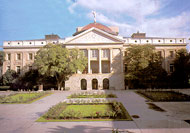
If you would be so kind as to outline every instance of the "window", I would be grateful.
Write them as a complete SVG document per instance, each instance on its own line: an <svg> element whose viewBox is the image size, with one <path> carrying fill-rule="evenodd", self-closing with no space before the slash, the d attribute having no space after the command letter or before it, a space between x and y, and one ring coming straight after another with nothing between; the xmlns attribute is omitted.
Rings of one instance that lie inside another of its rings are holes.
<svg viewBox="0 0 190 133"><path fill-rule="evenodd" d="M28 44L33 44L31 42Z"/></svg>
<svg viewBox="0 0 190 133"><path fill-rule="evenodd" d="M20 66L16 66L16 72L20 74Z"/></svg>
<svg viewBox="0 0 190 133"><path fill-rule="evenodd" d="M137 40L135 40L135 43L137 43Z"/></svg>
<svg viewBox="0 0 190 133"><path fill-rule="evenodd" d="M108 49L104 49L103 52L103 58L108 58L109 56L109 50Z"/></svg>
<svg viewBox="0 0 190 133"><path fill-rule="evenodd" d="M158 42L161 42L159 39Z"/></svg>
<svg viewBox="0 0 190 133"><path fill-rule="evenodd" d="M10 42L7 43L10 45Z"/></svg>
<svg viewBox="0 0 190 133"><path fill-rule="evenodd" d="M55 42L52 43L55 44Z"/></svg>
<svg viewBox="0 0 190 133"><path fill-rule="evenodd" d="M172 40L169 41L172 42Z"/></svg>
<svg viewBox="0 0 190 133"><path fill-rule="evenodd" d="M92 57L97 57L97 50L91 50L92 52Z"/></svg>
<svg viewBox="0 0 190 133"><path fill-rule="evenodd" d="M19 41L18 44L20 44Z"/></svg>
<svg viewBox="0 0 190 133"><path fill-rule="evenodd" d="M170 51L170 57L173 58L174 56L174 52L172 51Z"/></svg>
<svg viewBox="0 0 190 133"><path fill-rule="evenodd" d="M179 41L182 42L182 40Z"/></svg>
<svg viewBox="0 0 190 133"><path fill-rule="evenodd" d="M162 52L160 51L158 51L158 55L161 59L162 55Z"/></svg>
<svg viewBox="0 0 190 133"><path fill-rule="evenodd" d="M33 60L33 54L31 53L29 53L29 60Z"/></svg>
<svg viewBox="0 0 190 133"><path fill-rule="evenodd" d="M171 73L174 72L174 65L172 64L170 64L170 71Z"/></svg>
<svg viewBox="0 0 190 133"><path fill-rule="evenodd" d="M84 49L82 50L81 51L85 57L89 56L87 54L87 50Z"/></svg>
<svg viewBox="0 0 190 133"><path fill-rule="evenodd" d="M29 70L32 70L32 66L29 66Z"/></svg>
<svg viewBox="0 0 190 133"><path fill-rule="evenodd" d="M43 44L43 42L40 43Z"/></svg>
<svg viewBox="0 0 190 133"><path fill-rule="evenodd" d="M7 54L7 60L11 60L11 54L9 54L11 53Z"/></svg>
<svg viewBox="0 0 190 133"><path fill-rule="evenodd" d="M150 40L145 41L148 43L149 41Z"/></svg>
<svg viewBox="0 0 190 133"><path fill-rule="evenodd" d="M21 60L21 54L19 52L16 56L16 60Z"/></svg>
<svg viewBox="0 0 190 133"><path fill-rule="evenodd" d="M7 66L7 71L10 70L10 66Z"/></svg>

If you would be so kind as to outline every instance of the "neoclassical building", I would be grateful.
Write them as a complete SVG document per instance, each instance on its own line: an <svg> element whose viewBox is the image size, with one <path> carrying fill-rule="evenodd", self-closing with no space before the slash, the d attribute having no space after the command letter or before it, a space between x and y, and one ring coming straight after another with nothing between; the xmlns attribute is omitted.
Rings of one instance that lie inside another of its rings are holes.
<svg viewBox="0 0 190 133"><path fill-rule="evenodd" d="M32 64L34 61L34 57L36 53L40 48L49 43L57 44L60 43L65 47L69 49L77 48L83 51L85 55L88 59L88 64L86 68L83 72L78 71L78 72L70 77L65 83L65 87L71 90L81 90L114 89L125 89L124 84L124 71L125 65L123 59L125 54L125 50L132 45L136 44L140 45L149 44L154 45L159 53L163 58L163 68L169 73L173 71L173 60L175 56L176 51L182 48L186 48L187 43L185 38L173 38L151 37L147 37L145 33L134 33L129 37L124 37L119 35L119 28L113 26L109 27L95 22L87 25L83 27L77 27L76 32L70 37L65 38L61 38L57 35L45 35L45 39L27 40L8 41L4 41L3 45L3 49L6 54L6 60L3 65L3 73L10 69L20 72L32 69Z"/></svg>

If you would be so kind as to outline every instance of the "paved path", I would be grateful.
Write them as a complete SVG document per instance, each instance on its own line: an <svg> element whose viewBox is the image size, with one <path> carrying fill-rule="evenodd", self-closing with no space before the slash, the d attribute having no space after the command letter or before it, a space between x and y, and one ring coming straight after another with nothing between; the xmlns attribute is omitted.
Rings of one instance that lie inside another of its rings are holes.
<svg viewBox="0 0 190 133"><path fill-rule="evenodd" d="M65 91L67 92L56 92L53 94L35 102L31 104L0 104L0 133L43 133L47 132L52 133L111 133L112 128L117 128L122 130L129 131L137 133L150 133L155 132L153 133L162 132L181 132L186 133L184 132L190 133L190 128L189 124L185 123L182 118L178 119L179 118L174 116L169 112L159 112L148 109L145 99L138 95L132 91L107 91L114 93L118 96L117 100L122 102L128 111L130 115L138 115L140 118L133 121L116 121L94 122L35 122L40 116L52 106L60 102L65 100L67 96L76 92L71 92ZM186 116L190 116L187 112Z"/></svg>

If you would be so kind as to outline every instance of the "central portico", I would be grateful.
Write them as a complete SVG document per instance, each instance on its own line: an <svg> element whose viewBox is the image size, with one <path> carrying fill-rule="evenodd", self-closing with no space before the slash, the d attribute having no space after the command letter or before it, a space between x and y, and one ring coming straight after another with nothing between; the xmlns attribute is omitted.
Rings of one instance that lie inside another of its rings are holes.
<svg viewBox="0 0 190 133"><path fill-rule="evenodd" d="M68 81L66 81L65 86L70 88L70 90L84 90L111 89L124 89L124 85L123 64L122 54L123 52L123 46L124 42L117 36L118 33L118 29L114 27L109 28L109 27L103 25L98 23L92 23L84 27L78 27L76 32L73 37L67 39L64 43L65 47L69 49L75 48L79 49L84 52L84 54L88 59L88 64L86 68L83 72L78 71L78 72L70 77Z"/></svg>

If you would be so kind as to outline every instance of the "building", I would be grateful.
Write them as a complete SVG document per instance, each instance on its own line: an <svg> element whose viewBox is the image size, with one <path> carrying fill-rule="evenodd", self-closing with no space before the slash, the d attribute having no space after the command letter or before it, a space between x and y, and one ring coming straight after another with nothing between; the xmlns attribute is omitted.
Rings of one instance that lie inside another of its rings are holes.
<svg viewBox="0 0 190 133"><path fill-rule="evenodd" d="M65 87L71 90L76 90L109 89L124 89L124 67L123 58L125 53L125 49L132 45L137 44L141 45L146 44L150 44L154 45L159 53L163 58L163 68L165 68L167 72L172 72L174 68L172 62L175 56L176 51L182 48L186 48L187 43L185 38L172 38L150 37L146 37L146 33L135 33L130 37L124 37L119 35L119 27L109 27L95 22L87 25L83 27L78 27L72 37L65 38L61 38L57 35L46 35L45 39L29 40L8 41L4 41L3 49L6 54L6 60L3 65L3 74L7 70L12 69L18 72L27 70L32 68L32 64L34 61L34 57L36 53L40 48L49 43L57 44L62 43L65 47L69 49L76 48L82 50L85 54L88 59L88 64L86 68L83 72L78 72L70 77L68 81L65 82Z"/></svg>

